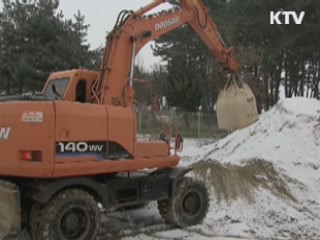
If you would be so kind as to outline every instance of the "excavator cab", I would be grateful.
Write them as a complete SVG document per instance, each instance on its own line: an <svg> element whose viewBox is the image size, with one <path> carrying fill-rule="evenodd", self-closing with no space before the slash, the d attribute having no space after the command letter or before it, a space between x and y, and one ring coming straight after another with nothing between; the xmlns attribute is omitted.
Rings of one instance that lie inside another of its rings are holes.
<svg viewBox="0 0 320 240"><path fill-rule="evenodd" d="M80 69L82 70L75 70L60 72L52 73L49 77L42 91L43 95L50 99L62 100L67 101L83 103L89 103L92 97L92 93L91 89L98 75L98 72L86 70Z"/></svg>

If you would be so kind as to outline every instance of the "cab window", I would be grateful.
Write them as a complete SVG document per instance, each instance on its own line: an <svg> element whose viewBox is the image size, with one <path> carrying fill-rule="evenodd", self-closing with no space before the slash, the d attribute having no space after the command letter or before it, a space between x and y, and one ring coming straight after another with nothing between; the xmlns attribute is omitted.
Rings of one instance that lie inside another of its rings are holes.
<svg viewBox="0 0 320 240"><path fill-rule="evenodd" d="M69 82L69 78L61 78L63 79L58 79L52 80L50 81L47 88L44 93L44 95L48 97L50 99L54 99L59 97L63 97ZM55 88L55 93L54 91ZM59 96L60 95L62 96Z"/></svg>

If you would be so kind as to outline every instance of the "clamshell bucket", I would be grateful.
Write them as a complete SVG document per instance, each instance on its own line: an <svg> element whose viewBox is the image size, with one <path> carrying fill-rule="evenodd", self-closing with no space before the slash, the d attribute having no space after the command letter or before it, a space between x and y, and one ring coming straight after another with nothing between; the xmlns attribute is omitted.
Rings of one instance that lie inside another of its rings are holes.
<svg viewBox="0 0 320 240"><path fill-rule="evenodd" d="M218 98L216 107L218 122L218 128L232 131L240 129L246 127L250 125L258 120L258 115L256 101L255 97L253 93L248 84L245 83L241 80L236 81L234 75L231 81L231 78L226 85L224 90L220 93Z"/></svg>
<svg viewBox="0 0 320 240"><path fill-rule="evenodd" d="M5 236L18 234L21 230L21 216L20 197L20 193L18 187L14 184L4 181L0 180L0 236Z"/></svg>

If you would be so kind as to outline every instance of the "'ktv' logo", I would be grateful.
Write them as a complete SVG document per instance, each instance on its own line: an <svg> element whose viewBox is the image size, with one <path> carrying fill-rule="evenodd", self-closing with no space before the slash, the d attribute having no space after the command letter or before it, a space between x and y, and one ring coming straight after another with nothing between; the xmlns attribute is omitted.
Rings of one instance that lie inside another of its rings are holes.
<svg viewBox="0 0 320 240"><path fill-rule="evenodd" d="M293 22L293 23L298 24L302 24L303 20L305 16L305 12L303 11L298 14L294 11L280 11L276 12L272 11L270 13L270 24L276 24L280 25L283 24L287 24L287 25Z"/></svg>

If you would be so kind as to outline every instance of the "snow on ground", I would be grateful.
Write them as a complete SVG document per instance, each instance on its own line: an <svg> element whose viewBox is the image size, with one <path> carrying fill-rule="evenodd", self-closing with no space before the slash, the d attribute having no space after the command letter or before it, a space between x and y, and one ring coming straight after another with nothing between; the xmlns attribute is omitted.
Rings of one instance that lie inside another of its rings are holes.
<svg viewBox="0 0 320 240"><path fill-rule="evenodd" d="M222 236L226 239L232 239L227 237L254 239L320 239L320 102L316 100L299 98L281 100L276 106L269 111L262 114L258 122L245 129L236 131L220 141L187 139L182 154L181 165L187 166L194 164L196 170L193 175L197 177L201 176L211 190L211 206L207 217L201 225L188 228L184 230L172 229L164 224L156 210L156 206L154 202L144 209L126 212L121 224L128 223L127 227L137 229L135 237L131 236L123 239L218 239Z"/></svg>

